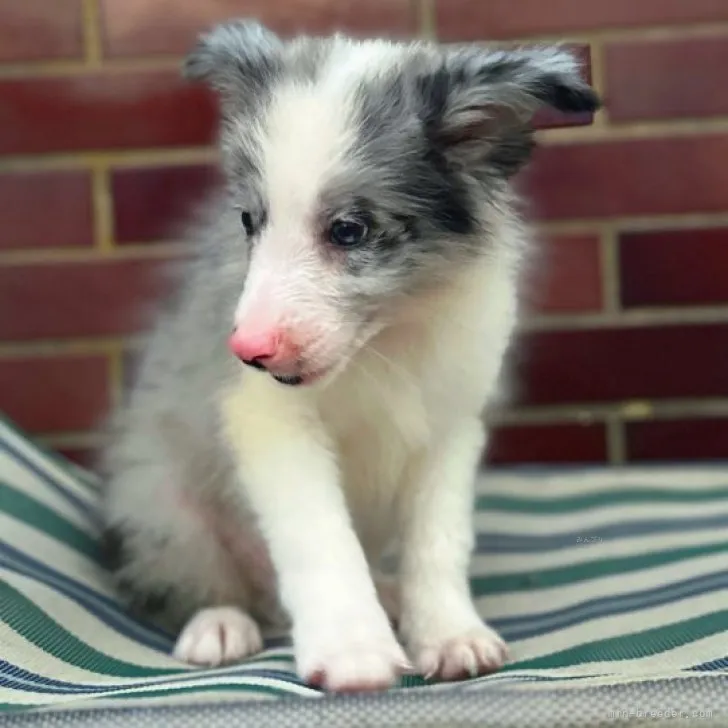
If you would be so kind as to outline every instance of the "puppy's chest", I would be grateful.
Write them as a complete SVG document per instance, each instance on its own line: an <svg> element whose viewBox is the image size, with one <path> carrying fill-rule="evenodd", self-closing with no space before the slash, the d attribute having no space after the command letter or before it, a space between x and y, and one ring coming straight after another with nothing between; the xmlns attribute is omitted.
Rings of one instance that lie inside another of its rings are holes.
<svg viewBox="0 0 728 728"><path fill-rule="evenodd" d="M392 392L385 400L364 402L358 412L341 413L333 425L332 434L337 447L337 452L342 468L346 471L349 480L358 481L357 474L376 474L382 485L393 485L401 469L415 452L427 446L430 434L430 414L418 393Z"/></svg>
<svg viewBox="0 0 728 728"><path fill-rule="evenodd" d="M368 532L375 541L381 539L377 531L390 531L398 491L404 481L408 465L417 453L428 447L431 438L433 415L431 404L426 395L426 383L415 373L382 368L369 375L363 374L348 378L322 409L321 413L335 448L341 474L341 482L353 517L364 540Z"/></svg>

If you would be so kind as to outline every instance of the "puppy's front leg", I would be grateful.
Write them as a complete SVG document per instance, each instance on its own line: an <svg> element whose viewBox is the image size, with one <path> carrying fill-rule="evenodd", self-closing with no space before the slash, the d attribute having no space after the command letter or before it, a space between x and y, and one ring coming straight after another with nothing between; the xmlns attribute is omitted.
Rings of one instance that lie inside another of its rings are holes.
<svg viewBox="0 0 728 728"><path fill-rule="evenodd" d="M378 599L365 555L353 529L340 483L336 458L318 419L306 406L306 402L288 393L279 394L272 390L258 403L252 393L228 398L223 408L227 434L235 450L246 496L259 521L260 530L266 540L277 575L281 599L292 620L294 648L299 675L307 681L333 691L373 690L391 686L408 663Z"/></svg>
<svg viewBox="0 0 728 728"><path fill-rule="evenodd" d="M450 679L492 671L502 666L506 658L506 648L500 637L477 614L470 595L468 569L473 543L473 487L477 466L485 439L482 422L473 419L459 423L410 467L400 507L402 520L401 582L402 598L401 630L416 666L424 675Z"/></svg>

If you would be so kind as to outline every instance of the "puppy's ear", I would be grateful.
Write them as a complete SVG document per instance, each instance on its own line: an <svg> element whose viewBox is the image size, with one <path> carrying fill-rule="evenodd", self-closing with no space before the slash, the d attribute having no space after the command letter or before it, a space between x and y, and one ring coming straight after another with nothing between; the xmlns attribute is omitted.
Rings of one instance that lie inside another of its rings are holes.
<svg viewBox="0 0 728 728"><path fill-rule="evenodd" d="M447 51L441 65L435 72L419 77L419 89L424 104L426 128L432 140L451 161L476 173L485 171L485 166L508 177L515 173L529 158L532 147L531 121L536 111L544 105L565 112L593 112L599 108L600 102L597 95L581 76L578 62L572 54L558 47L511 51L491 51L475 47Z"/></svg>
<svg viewBox="0 0 728 728"><path fill-rule="evenodd" d="M183 67L183 75L190 80L202 81L220 93L224 101L245 105L250 98L257 93L265 90L282 68L284 43L279 37L256 21L248 20L234 20L217 26L200 38L196 46L186 58Z"/></svg>

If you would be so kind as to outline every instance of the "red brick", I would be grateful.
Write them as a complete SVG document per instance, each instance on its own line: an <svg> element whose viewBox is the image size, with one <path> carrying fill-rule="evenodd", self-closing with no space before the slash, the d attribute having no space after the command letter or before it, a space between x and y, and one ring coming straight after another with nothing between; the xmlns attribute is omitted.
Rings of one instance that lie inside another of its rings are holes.
<svg viewBox="0 0 728 728"><path fill-rule="evenodd" d="M728 350L728 324L676 325L658 327L630 327L579 331L533 332L525 335L514 357L513 380L520 384L514 399L518 402L532 405L611 401L638 398L666 398L724 396L728 390L728 368L725 355Z"/></svg>
<svg viewBox="0 0 728 728"><path fill-rule="evenodd" d="M91 185L88 173L79 171L49 171L45 172L19 172L0 174L0 250L28 248L45 248L91 246L93 242L93 215L91 205Z"/></svg>
<svg viewBox="0 0 728 728"><path fill-rule="evenodd" d="M633 461L676 461L728 459L728 418L702 418L698 419L657 420L628 423L626 428L628 460Z"/></svg>
<svg viewBox="0 0 728 728"><path fill-rule="evenodd" d="M120 243L157 240L174 236L185 221L192 215L200 201L219 179L218 171L211 166L196 165L158 168L128 168L115 170L112 175L112 188L114 201L116 241Z"/></svg>
<svg viewBox="0 0 728 728"><path fill-rule="evenodd" d="M83 49L82 0L3 0L0 4L0 62L68 58L80 57Z"/></svg>
<svg viewBox="0 0 728 728"><path fill-rule="evenodd" d="M95 149L159 146L184 146L208 144L213 140L216 115L215 103L211 94L199 84L186 84L175 72L116 72L76 75L65 77L8 78L0 81L0 129L0 153L11 154L37 153Z"/></svg>
<svg viewBox="0 0 728 728"><path fill-rule="evenodd" d="M407 0L296 0L281 2L265 2L261 0L208 0L204 3L197 0L102 0L107 52L111 55L156 54L183 54L191 48L199 32L217 23L233 17L254 17L284 35L301 32L320 33L342 30L360 35L411 35L416 33L415 21L411 3Z"/></svg>
<svg viewBox="0 0 728 728"><path fill-rule="evenodd" d="M692 22L728 20L728 5L722 0L611 0L607 2L592 0L511 0L437 0L436 10L439 37L444 40L476 40L514 38L544 35L560 36L608 27L621 28L657 25L679 25Z"/></svg>
<svg viewBox="0 0 728 728"><path fill-rule="evenodd" d="M571 144L549 144L536 150L532 166L522 179L524 190L533 202L533 213L542 219L599 218L618 216L712 212L722 212L728 209L728 166L724 161L728 156L728 135L702 135Z"/></svg>
<svg viewBox="0 0 728 728"><path fill-rule="evenodd" d="M722 71L728 64L728 37L703 37L650 42L625 41L608 45L606 51L607 92L609 117L613 121L621 122L671 118L708 117L728 113L728 88Z"/></svg>
<svg viewBox="0 0 728 728"><path fill-rule="evenodd" d="M155 299L164 285L165 262L154 260L120 260L110 261L71 262L6 266L0 269L0 338L14 340L131 334L140 331L148 321L149 304Z"/></svg>
<svg viewBox="0 0 728 728"><path fill-rule="evenodd" d="M65 356L56 358L0 359L0 410L25 430L34 433L45 433L88 430L98 425L99 419L110 405L110 391L107 359L99 356Z"/></svg>
<svg viewBox="0 0 728 728"><path fill-rule="evenodd" d="M525 303L528 309L548 313L586 311L599 310L602 306L602 292L599 238L595 235L582 235L580 236L551 236L539 241L531 261L529 271L523 287Z"/></svg>
<svg viewBox="0 0 728 728"><path fill-rule="evenodd" d="M622 302L625 307L643 306L719 304L728 302L728 229L724 228L624 233L620 240L620 258Z"/></svg>
<svg viewBox="0 0 728 728"><path fill-rule="evenodd" d="M605 462L607 459L605 427L600 424L581 425L577 424L541 424L537 425L513 425L497 427L492 434L486 459L492 464L521 463L592 463Z"/></svg>

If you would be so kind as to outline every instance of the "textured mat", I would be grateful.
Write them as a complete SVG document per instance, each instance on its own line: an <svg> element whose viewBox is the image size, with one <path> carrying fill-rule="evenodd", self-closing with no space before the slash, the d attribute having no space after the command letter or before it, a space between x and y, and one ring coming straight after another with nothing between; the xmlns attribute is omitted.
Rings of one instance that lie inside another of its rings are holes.
<svg viewBox="0 0 728 728"><path fill-rule="evenodd" d="M173 637L130 618L120 609L98 560L95 482L91 476L35 446L9 425L0 423L0 724L127 726L309 726L607 725L681 719L681 724L728 724L728 467L496 471L483 478L479 485L477 550L473 562L472 585L480 610L512 645L513 663L496 675L455 684L436 685L408 677L401 686L382 696L329 698L302 684L294 675L290 647L274 640L262 655L230 668L202 670L181 666L169 656Z"/></svg>

